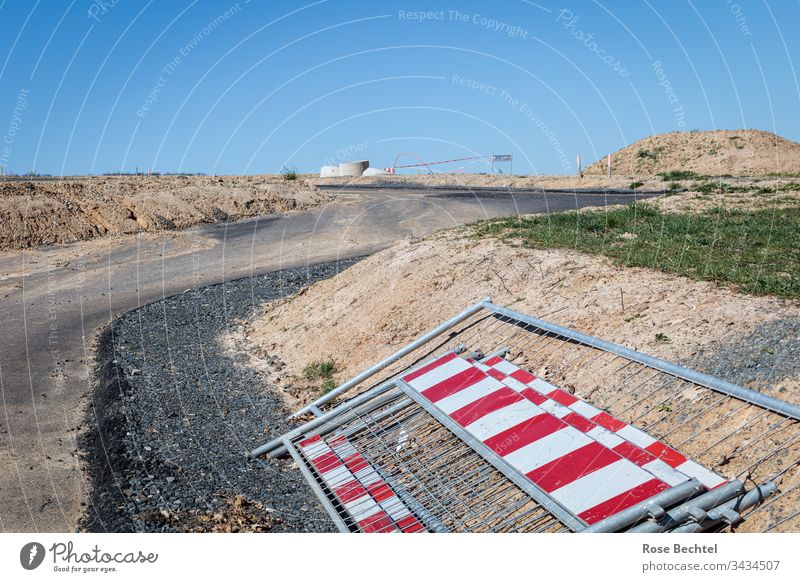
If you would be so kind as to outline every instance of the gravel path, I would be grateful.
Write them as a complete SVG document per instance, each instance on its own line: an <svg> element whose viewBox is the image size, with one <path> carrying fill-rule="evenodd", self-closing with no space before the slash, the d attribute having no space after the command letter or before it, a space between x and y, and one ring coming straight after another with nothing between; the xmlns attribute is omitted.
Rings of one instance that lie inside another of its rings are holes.
<svg viewBox="0 0 800 582"><path fill-rule="evenodd" d="M250 356L239 346L223 345L221 337L241 329L242 321L252 315L262 302L292 294L306 285L331 276L356 262L352 260L281 271L192 291L142 307L123 316L102 336L98 348L98 386L91 406L93 432L85 438L94 485L92 501L81 529L98 531L334 531L334 526L291 461L253 461L245 457L247 451L288 429L287 410L268 382L269 369L258 370L246 365ZM271 357L274 369L282 364Z"/></svg>

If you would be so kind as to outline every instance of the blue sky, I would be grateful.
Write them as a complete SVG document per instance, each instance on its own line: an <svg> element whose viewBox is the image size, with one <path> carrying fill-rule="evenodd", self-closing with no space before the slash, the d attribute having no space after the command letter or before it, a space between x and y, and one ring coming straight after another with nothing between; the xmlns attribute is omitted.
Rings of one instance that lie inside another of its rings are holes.
<svg viewBox="0 0 800 582"><path fill-rule="evenodd" d="M712 0L583 1L421 2L361 2L334 0L312 2L75 0L0 0L0 163L16 173L34 171L59 175L144 170L234 174L275 172L286 166L313 172L326 162L366 158L376 167L390 166L400 153L431 161L512 152L515 173L574 173L576 153L587 163L652 133L697 129L759 128L800 141L800 91L796 66L800 63L800 40L793 30L800 19L799 1ZM442 171L488 171L480 159L440 167ZM415 163L406 155L397 164Z"/></svg>

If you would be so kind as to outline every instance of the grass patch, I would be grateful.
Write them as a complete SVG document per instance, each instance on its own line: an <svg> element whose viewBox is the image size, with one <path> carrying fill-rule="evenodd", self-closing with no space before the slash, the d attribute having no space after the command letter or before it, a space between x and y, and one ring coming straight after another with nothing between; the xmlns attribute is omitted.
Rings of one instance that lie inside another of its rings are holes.
<svg viewBox="0 0 800 582"><path fill-rule="evenodd" d="M322 384L320 385L319 390L320 394L323 395L327 394L337 387L337 383L331 378L327 378L329 379L324 380Z"/></svg>
<svg viewBox="0 0 800 582"><path fill-rule="evenodd" d="M674 181L696 179L701 178L696 173L692 171L679 170L675 171L662 172L658 174L662 179L664 181Z"/></svg>
<svg viewBox="0 0 800 582"><path fill-rule="evenodd" d="M282 170L284 180L289 181L296 181L299 177L299 173L297 169L293 168L288 168L284 167Z"/></svg>
<svg viewBox="0 0 800 582"><path fill-rule="evenodd" d="M318 380L331 378L336 369L335 362L331 359L321 361L315 361L309 364L304 368L303 373L304 378L310 381L314 381Z"/></svg>
<svg viewBox="0 0 800 582"><path fill-rule="evenodd" d="M644 185L644 182L639 181L635 181L629 184L629 189L634 190Z"/></svg>
<svg viewBox="0 0 800 582"><path fill-rule="evenodd" d="M800 206L775 210L771 209L750 211L718 208L694 214L663 212L647 204L635 203L623 208L604 211L570 212L524 218L501 218L475 223L473 231L477 237L494 236L507 241L520 241L528 248L567 248L610 257L620 266L652 268L698 280L707 280L729 285L742 292L760 295L769 294L796 299L800 298Z"/></svg>
<svg viewBox="0 0 800 582"><path fill-rule="evenodd" d="M641 149L637 151L637 157L644 159L648 159L657 160L657 155L656 153L649 150L643 149Z"/></svg>
<svg viewBox="0 0 800 582"><path fill-rule="evenodd" d="M337 384L333 378L333 375L337 370L335 362L330 358L326 360L316 361L312 362L305 367L303 371L303 377L312 384L311 388L314 389L322 394L326 394L335 388Z"/></svg>

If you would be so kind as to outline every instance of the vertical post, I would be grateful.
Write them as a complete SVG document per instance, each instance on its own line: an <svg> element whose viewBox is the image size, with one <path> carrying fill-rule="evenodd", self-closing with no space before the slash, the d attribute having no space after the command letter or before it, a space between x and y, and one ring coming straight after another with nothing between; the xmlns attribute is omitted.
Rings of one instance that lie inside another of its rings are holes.
<svg viewBox="0 0 800 582"><path fill-rule="evenodd" d="M612 155L608 153L607 164L607 170L609 180L611 178L612 160Z"/></svg>
<svg viewBox="0 0 800 582"><path fill-rule="evenodd" d="M581 158L579 153L576 157L577 163L577 169L578 177L582 179L582 175Z"/></svg>

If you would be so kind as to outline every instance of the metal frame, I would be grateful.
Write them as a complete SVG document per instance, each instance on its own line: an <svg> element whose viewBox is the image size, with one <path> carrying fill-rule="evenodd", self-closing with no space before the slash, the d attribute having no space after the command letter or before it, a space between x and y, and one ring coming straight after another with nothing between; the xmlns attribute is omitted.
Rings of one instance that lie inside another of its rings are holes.
<svg viewBox="0 0 800 582"><path fill-rule="evenodd" d="M628 377L632 379L646 369L655 371L629 388L608 406L629 396L645 384L654 388L625 408L635 420L653 411L655 406L645 406L644 412L634 417L640 406L662 390L680 390L688 383L719 393L723 396L696 413L700 417L716 406L742 401L742 405L719 420L727 419L743 406L754 405L763 411L697 454L701 455L770 412L788 419L790 429L794 420L800 420L800 407L773 397L619 345L494 304L487 297L465 310L293 414L295 418L303 413L313 413L316 418L252 451L254 458L266 453L274 457L290 454L298 463L306 478L329 512L336 510L290 442L301 435L318 434L323 435L338 430L361 414L369 413L397 399L396 393L380 397L385 392L398 388L405 397L391 407L383 410L384 416L414 403L459 439L557 520L573 531L593 532L630 531L666 531L695 532L741 521L741 512L756 506L766 507L762 500L778 491L776 485L769 481L745 493L743 484L736 480L705 494L695 479L669 489L639 504L589 527L489 450L400 379L399 375L425 361L401 362L379 383L331 408L330 403L356 388L362 389L366 381L484 310L494 316L487 332L500 323L518 327L540 337L531 356L544 361L566 344L567 350L558 366L582 366L587 362L585 350L589 347L612 355L611 363L620 358L623 364L611 373L615 375L635 363ZM782 442L779 447L752 464L751 468L799 438L799 433ZM503 355L511 349L503 343L495 343L492 347L503 346L488 356L474 353L472 357L484 359L492 355ZM763 436L785 428L785 421L770 424ZM471 323L438 345L445 345L471 327ZM776 479L795 466L791 464L767 479ZM460 344L450 350L459 353L468 346ZM672 428L668 423L669 435L684 425ZM482 317L475 324L483 324L487 319ZM658 373L667 374L663 380Z"/></svg>
<svg viewBox="0 0 800 582"><path fill-rule="evenodd" d="M490 302L490 298L484 300L468 308L444 323L438 326L405 347L384 359L355 377L337 387L308 405L301 408L290 417L295 418L329 402L365 380L373 376L390 365L456 325L484 308L486 302Z"/></svg>
<svg viewBox="0 0 800 582"><path fill-rule="evenodd" d="M495 454L484 444L476 439L448 416L439 410L405 382L397 379L396 384L407 396L428 412L431 416L468 445L486 461L526 493L541 506L574 531L580 531L586 527L586 523L576 517L536 485Z"/></svg>
<svg viewBox="0 0 800 582"><path fill-rule="evenodd" d="M773 397L703 373L695 371L662 359L555 324L494 304L490 298L485 298L455 316L353 378L342 384L330 392L298 410L291 416L294 418L323 406L435 338L441 335L466 319L484 309L496 314L533 326L543 331L572 340L584 345L602 350L642 364L646 366L756 405L795 420L800 420L800 406Z"/></svg>
<svg viewBox="0 0 800 582"><path fill-rule="evenodd" d="M343 533L349 533L351 530L341 518L338 512L322 489L319 483L309 469L305 461L300 455L291 442L288 437L283 437L282 441L286 449L311 487L317 497L333 521L338 530Z"/></svg>
<svg viewBox="0 0 800 582"><path fill-rule="evenodd" d="M649 367L734 397L796 420L800 420L800 406L795 405L718 378L704 374L632 349L597 338L508 309L495 305L489 300L485 300L478 304L493 312L534 326L545 331L551 332L591 347L616 354Z"/></svg>

